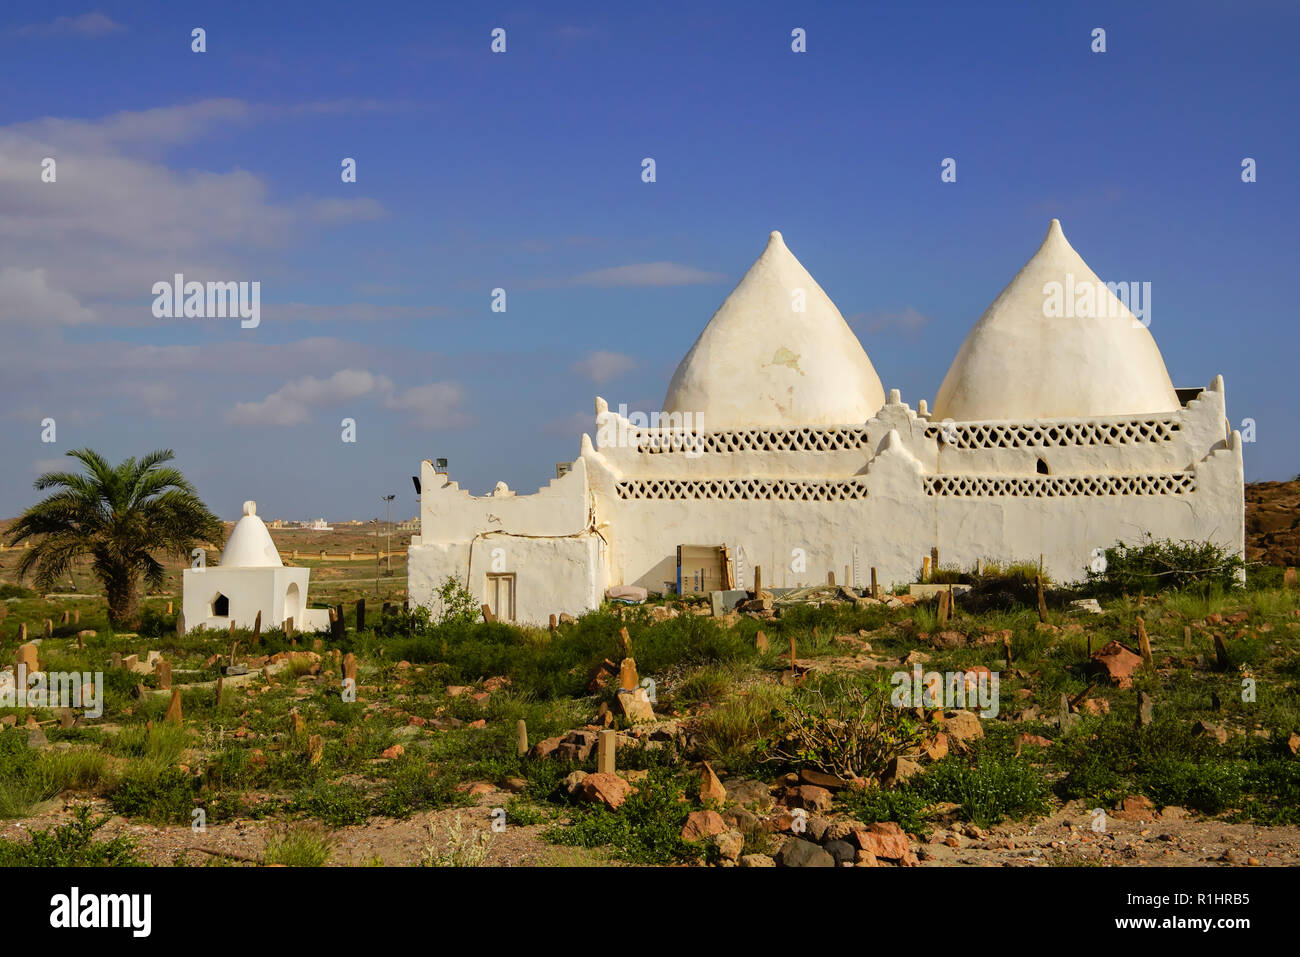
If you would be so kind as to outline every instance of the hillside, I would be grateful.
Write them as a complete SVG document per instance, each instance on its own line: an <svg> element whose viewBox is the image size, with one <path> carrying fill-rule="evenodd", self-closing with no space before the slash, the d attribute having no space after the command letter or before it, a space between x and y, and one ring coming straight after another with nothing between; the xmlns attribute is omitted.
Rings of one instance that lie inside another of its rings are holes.
<svg viewBox="0 0 1300 957"><path fill-rule="evenodd" d="M1271 565L1300 566L1300 481L1254 483L1246 485L1246 544L1248 561L1260 561Z"/></svg>

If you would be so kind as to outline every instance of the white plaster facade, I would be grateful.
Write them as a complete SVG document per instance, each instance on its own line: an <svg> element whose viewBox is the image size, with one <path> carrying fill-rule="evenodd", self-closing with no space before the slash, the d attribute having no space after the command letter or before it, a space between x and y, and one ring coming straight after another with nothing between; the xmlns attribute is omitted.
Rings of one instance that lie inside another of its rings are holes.
<svg viewBox="0 0 1300 957"><path fill-rule="evenodd" d="M1147 328L1109 303L1100 326L1092 316L1047 317L1042 309L1044 284L1068 274L1096 278L1065 240L1055 219L1042 246L975 326L939 390L944 418L904 404L896 390L883 397L873 368L838 311L774 233L765 252L719 310L673 377L664 411L696 414L693 425L647 428L596 402L595 443L585 434L573 469L533 495L471 496L425 461L422 466L421 530L409 549L411 599L433 608L437 586L453 576L483 603L500 594L500 578L512 576L514 620L542 625L552 613L580 614L599 606L608 585L638 585L658 592L675 579L678 545L727 545L737 557L738 585L752 585L752 567L762 565L764 583L775 587L826 582L827 571L864 587L874 566L883 587L913 581L934 546L942 563L972 567L978 559L1039 560L1057 581L1081 579L1096 549L1145 538L1210 540L1244 556L1244 489L1241 439L1228 425L1222 377L1180 401ZM802 288L811 328L790 310Z"/></svg>
<svg viewBox="0 0 1300 957"><path fill-rule="evenodd" d="M182 610L186 628L228 628L232 622L239 628L253 628L260 611L262 628L280 627L289 618L293 618L295 630L310 631L328 627L328 610L307 608L310 568L284 566L264 522L256 513L255 502L244 502L242 517L229 536L218 566L184 569Z"/></svg>

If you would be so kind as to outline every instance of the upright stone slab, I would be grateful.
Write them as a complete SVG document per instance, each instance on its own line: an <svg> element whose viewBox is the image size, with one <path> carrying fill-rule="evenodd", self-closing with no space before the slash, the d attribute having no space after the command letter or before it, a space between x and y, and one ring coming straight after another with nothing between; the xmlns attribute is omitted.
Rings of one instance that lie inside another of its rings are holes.
<svg viewBox="0 0 1300 957"><path fill-rule="evenodd" d="M627 690L634 690L639 686L640 682L636 667L635 660L629 657L623 659L620 665L619 678L619 688Z"/></svg>
<svg viewBox="0 0 1300 957"><path fill-rule="evenodd" d="M168 723L180 725L183 722L181 697L179 689L172 690L172 696L168 707L165 714L164 720Z"/></svg>
<svg viewBox="0 0 1300 957"><path fill-rule="evenodd" d="M38 652L38 647L30 643L25 643L18 648L15 663L16 668L22 665L29 675L40 671Z"/></svg>
<svg viewBox="0 0 1300 957"><path fill-rule="evenodd" d="M159 688L165 690L171 690L172 674L172 669L170 663L159 658L154 664L154 668L158 683Z"/></svg>
<svg viewBox="0 0 1300 957"><path fill-rule="evenodd" d="M614 775L616 771L616 732L612 730L603 730L599 732L598 745L598 773Z"/></svg>

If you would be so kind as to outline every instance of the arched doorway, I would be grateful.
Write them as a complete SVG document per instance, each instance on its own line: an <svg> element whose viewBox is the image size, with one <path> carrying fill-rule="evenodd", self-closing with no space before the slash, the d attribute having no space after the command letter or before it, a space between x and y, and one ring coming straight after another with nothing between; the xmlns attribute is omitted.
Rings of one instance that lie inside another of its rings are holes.
<svg viewBox="0 0 1300 957"><path fill-rule="evenodd" d="M283 619L293 618L296 626L301 626L301 613L302 599L298 584L293 581L286 590L283 615Z"/></svg>

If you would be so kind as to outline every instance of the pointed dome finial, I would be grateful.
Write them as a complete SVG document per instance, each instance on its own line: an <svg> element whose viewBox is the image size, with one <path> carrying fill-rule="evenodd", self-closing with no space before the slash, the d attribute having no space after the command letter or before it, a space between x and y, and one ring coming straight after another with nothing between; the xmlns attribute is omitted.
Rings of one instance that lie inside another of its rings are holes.
<svg viewBox="0 0 1300 957"><path fill-rule="evenodd" d="M1181 407L1160 353L1146 326L1088 266L1065 237L1058 219L1052 218L1041 246L985 311L966 338L936 394L931 419L964 421L1094 417L1165 413Z"/></svg>
<svg viewBox="0 0 1300 957"><path fill-rule="evenodd" d="M662 407L666 413L690 413L697 431L719 431L727 429L862 424L884 405L884 389L859 340L829 297L785 244L781 232L772 230L766 248L719 307L674 372Z"/></svg>
<svg viewBox="0 0 1300 957"><path fill-rule="evenodd" d="M252 500L248 500L243 503L243 515L247 516L256 515L256 503Z"/></svg>

